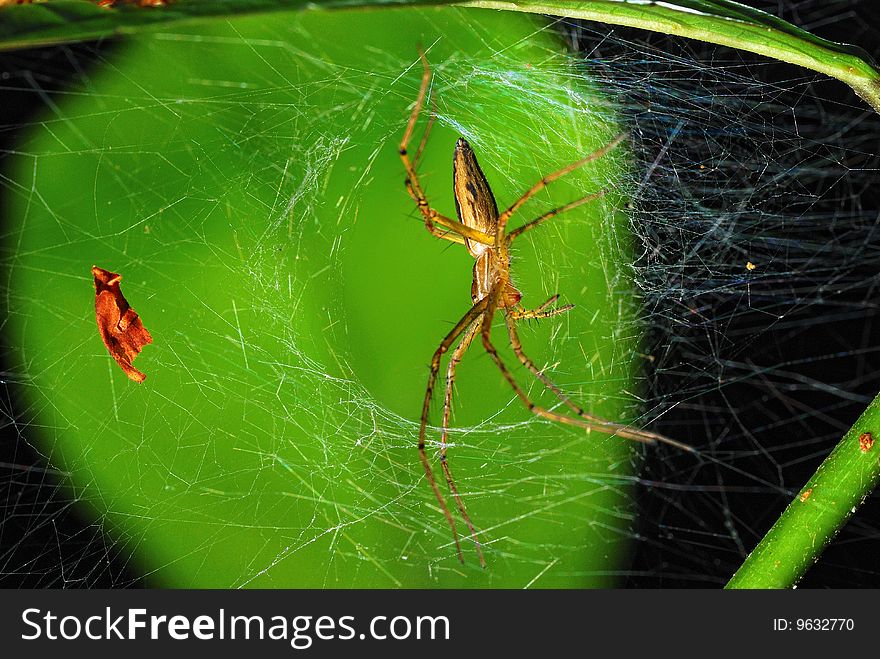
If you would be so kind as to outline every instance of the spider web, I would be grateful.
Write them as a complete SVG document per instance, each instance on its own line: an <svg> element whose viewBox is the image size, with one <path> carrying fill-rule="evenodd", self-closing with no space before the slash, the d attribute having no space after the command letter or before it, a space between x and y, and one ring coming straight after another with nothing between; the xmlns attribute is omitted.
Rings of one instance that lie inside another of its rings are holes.
<svg viewBox="0 0 880 659"><path fill-rule="evenodd" d="M394 150L419 77L411 46L368 48L370 67L332 65L297 47L308 31L295 23L258 36L236 23L207 34L167 30L137 40L142 60L182 41L208 59L225 48L254 54L263 67L228 67L220 76L194 76L188 63L162 60L164 76L184 78L188 97L156 96L143 69L119 68L126 45L50 49L7 56L6 88L41 111L6 120L5 168L8 330L19 339L5 345L4 411L10 433L4 453L0 571L8 582L34 586L291 585L290 569L307 573L296 585L678 586L723 584L878 389L873 314L878 119L843 87L806 72L723 49L616 28L560 22L552 27L580 49L580 65L549 54L523 68L516 49L461 17L453 27L482 44L486 57L444 54L444 40L427 40L439 121L420 167L432 202L449 214L449 142L460 133L474 143L500 204L603 139L582 132L588 114L612 136L615 120L630 129L637 165L625 176L611 166L594 171L601 185L628 191L597 206L597 233L564 218L535 233L515 254L514 275L533 307L557 290L579 307L565 318L522 328L524 345L564 388L606 418L628 418L699 448L699 458L546 424L528 415L475 345L460 368L450 459L489 550L490 570L483 573L465 542L466 566L458 565L445 521L424 484L413 446L426 363L442 333L467 309L471 262L462 249L429 238L404 192ZM87 259L107 258L107 245L123 274L123 291L158 340L137 362L158 389L131 389L93 339ZM852 586L880 582L865 560L878 529L873 496L809 575L804 585ZM850 2L757 3L808 28L863 45L850 26L861 16ZM42 187L80 158L101 169L84 192L67 179L68 197L84 196L95 210L83 221L65 195ZM77 382L97 382L94 398L111 405L72 418ZM101 74L134 76L142 93L121 99ZM576 182L525 207L523 220L574 194ZM37 133L58 135L55 149L38 153L20 139ZM539 148L508 139L484 115L494 114ZM49 242L33 244L23 236L43 224L56 226ZM368 224L369 208L385 205L385 227ZM290 60L317 66L319 75L300 78ZM403 109L395 115L370 110L385 98ZM165 319L189 313L200 334ZM346 169L353 183L341 194L332 181ZM600 97L583 90L582 74L592 76ZM166 142L137 125L163 126ZM328 110L311 99L335 93ZM577 284L599 275L598 291ZM488 93L500 94L504 103L482 104ZM624 220L632 242L613 231ZM542 393L516 370L532 396Z"/></svg>

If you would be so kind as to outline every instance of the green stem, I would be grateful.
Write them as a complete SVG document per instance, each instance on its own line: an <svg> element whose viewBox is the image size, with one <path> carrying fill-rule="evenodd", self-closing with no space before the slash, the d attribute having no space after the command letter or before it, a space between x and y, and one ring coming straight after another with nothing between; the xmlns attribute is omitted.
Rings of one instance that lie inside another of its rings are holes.
<svg viewBox="0 0 880 659"><path fill-rule="evenodd" d="M643 29L736 48L804 67L827 75L846 83L867 103L880 113L880 71L872 64L868 55L857 48L822 39L768 14L732 2L696 0L670 2L662 5L637 3L624 0L472 0L459 6L538 13L570 18L576 18Z"/></svg>
<svg viewBox="0 0 880 659"><path fill-rule="evenodd" d="M880 395L878 395L794 499L726 586L731 589L792 588L814 562L856 509L870 493L880 479L880 444L873 441L880 438Z"/></svg>

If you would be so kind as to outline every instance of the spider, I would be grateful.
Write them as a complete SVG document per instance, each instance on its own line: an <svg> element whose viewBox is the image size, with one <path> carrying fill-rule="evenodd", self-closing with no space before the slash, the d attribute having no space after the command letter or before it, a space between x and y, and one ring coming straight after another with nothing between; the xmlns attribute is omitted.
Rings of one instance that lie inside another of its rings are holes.
<svg viewBox="0 0 880 659"><path fill-rule="evenodd" d="M423 108L431 76L430 68L424 53L420 52L423 71L419 92L399 146L399 154L406 172L405 186L422 216L427 230L437 238L464 245L475 261L471 294L473 304L441 342L433 355L420 418L418 449L428 482L451 529L459 560L464 562L455 521L434 476L426 451L426 434L430 407L443 355L460 339L447 364L439 459L450 492L474 542L481 566L486 566L478 535L456 486L447 460L448 432L456 367L475 338L479 335L484 348L520 400L532 413L550 420L646 443L663 442L691 452L691 447L655 433L636 429L590 415L572 401L524 353L517 331L517 323L522 320L548 318L569 311L574 305L553 306L560 296L556 294L534 309L526 309L520 303L522 295L512 282L510 274L510 246L518 237L560 214L601 197L606 191L596 192L549 211L511 231L507 231L508 221L525 202L550 183L611 151L626 138L622 133L600 149L538 181L500 214L494 196L471 147L465 139L459 137L454 150L454 192L458 221L443 216L430 206L418 178L416 167L426 144L434 117L432 112L415 155L410 159L408 148L418 118ZM503 313L512 349L523 366L573 412L574 416L565 415L536 405L520 386L492 343L490 332L497 311Z"/></svg>

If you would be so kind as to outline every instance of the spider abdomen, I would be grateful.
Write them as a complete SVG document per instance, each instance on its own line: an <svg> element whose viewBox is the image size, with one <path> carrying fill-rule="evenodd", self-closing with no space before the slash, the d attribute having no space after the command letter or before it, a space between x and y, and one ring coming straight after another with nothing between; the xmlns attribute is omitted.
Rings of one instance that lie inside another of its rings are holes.
<svg viewBox="0 0 880 659"><path fill-rule="evenodd" d="M498 226L498 211L496 202L488 182L479 165L473 150L464 138L459 138L454 149L453 170L454 192L457 215L461 223L469 227L494 236ZM478 258L490 249L489 245L466 239L465 244L471 256Z"/></svg>

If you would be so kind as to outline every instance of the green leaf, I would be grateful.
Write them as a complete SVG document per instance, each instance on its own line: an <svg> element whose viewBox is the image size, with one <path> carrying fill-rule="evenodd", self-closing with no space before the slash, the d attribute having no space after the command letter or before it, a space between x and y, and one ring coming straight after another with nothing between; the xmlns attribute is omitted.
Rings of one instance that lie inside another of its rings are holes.
<svg viewBox="0 0 880 659"><path fill-rule="evenodd" d="M416 451L419 419L431 356L448 328L470 307L473 260L464 248L437 240L426 231L406 190L397 147L422 78L417 44L427 47L438 117L418 168L433 206L454 217L451 155L460 134L471 142L500 205L509 204L540 177L608 142L619 129L604 100L580 75L554 35L526 15L448 8L365 12L302 12L201 23L132 38L89 82L88 93L68 95L33 127L9 169L9 295L2 296L16 373L27 374L23 395L41 451L110 534L140 561L154 584L173 586L447 587L606 586L621 567L632 518L632 442L537 419L518 400L477 341L458 368L449 463L484 545L489 567L481 570L471 541L464 540L465 564L460 564ZM521 328L524 349L594 414L619 421L630 411L639 363L638 299L628 275L630 226L618 194L574 209L517 241L513 276L528 305L537 306L555 292L576 307L563 316ZM148 377L142 385L129 381L101 344L94 318L93 263L123 275L122 291L154 338L135 362ZM557 181L514 216L514 226L588 192L613 188L625 173L625 147ZM498 346L516 376L544 406L555 402L515 360L499 327ZM436 456L445 382L442 374L431 412L431 456Z"/></svg>
<svg viewBox="0 0 880 659"><path fill-rule="evenodd" d="M100 7L92 0L50 0L32 4L14 5L3 8L0 1L0 50L4 50L133 34L158 26L196 19L225 18L253 14L321 7L325 9L370 6L417 4L409 0L178 0L161 7L142 7L122 2L111 8ZM418 4L436 4L430 0L424 0Z"/></svg>
<svg viewBox="0 0 880 659"><path fill-rule="evenodd" d="M474 0L460 5L585 19L676 35L740 49L808 68L843 81L876 110L880 111L880 72L867 54L857 47L825 40L767 13L727 0L675 0L664 3L647 0L522 0L518 2L502 0ZM145 8L123 3L112 9L104 9L87 0L52 0L44 3L12 6L1 10L0 50L133 33L157 25L199 18L224 17L289 9L335 9L348 7L414 4L452 4L445 0L190 0L180 0L160 8Z"/></svg>

